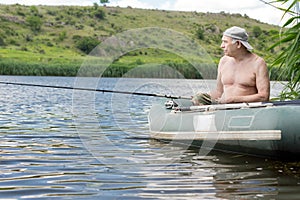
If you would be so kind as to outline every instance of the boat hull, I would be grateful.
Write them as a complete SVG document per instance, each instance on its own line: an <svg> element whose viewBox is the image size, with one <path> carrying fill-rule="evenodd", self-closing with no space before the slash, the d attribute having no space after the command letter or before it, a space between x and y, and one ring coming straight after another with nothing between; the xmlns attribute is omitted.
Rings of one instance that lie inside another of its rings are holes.
<svg viewBox="0 0 300 200"><path fill-rule="evenodd" d="M245 107L230 109L225 109L205 111L201 110L175 111L168 111L161 108L157 108L151 109L149 116L150 130L151 137L160 140L169 140L198 146L202 148L209 148L219 150L235 152L249 154L259 156L295 158L300 155L300 123L299 119L300 113L300 107L298 104L294 105L286 105L274 106L273 104L257 107Z"/></svg>

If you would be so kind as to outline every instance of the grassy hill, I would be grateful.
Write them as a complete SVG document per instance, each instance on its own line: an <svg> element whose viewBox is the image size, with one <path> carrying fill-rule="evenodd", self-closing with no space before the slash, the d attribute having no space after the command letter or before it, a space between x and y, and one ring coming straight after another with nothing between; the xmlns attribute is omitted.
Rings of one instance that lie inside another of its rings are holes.
<svg viewBox="0 0 300 200"><path fill-rule="evenodd" d="M265 58L269 64L281 49L268 49L275 41L274 36L278 35L280 27L269 25L239 14L187 12L109 7L104 7L96 5L87 7L77 6L26 6L15 4L17 5L0 5L0 74L29 75L53 75L76 76L78 69L87 55L96 45L117 34L129 30L146 27L158 27L170 29L181 33L195 41L204 48L216 64L223 53L220 44L222 33L226 28L235 25L246 28L250 36L250 42L255 49L255 53ZM130 51L118 59L110 66L115 70L111 70L106 76L119 76L134 67L143 64L159 63L168 65L183 70L188 70L187 63L180 56L158 49L146 49ZM195 76L185 78L198 78L202 75Z"/></svg>

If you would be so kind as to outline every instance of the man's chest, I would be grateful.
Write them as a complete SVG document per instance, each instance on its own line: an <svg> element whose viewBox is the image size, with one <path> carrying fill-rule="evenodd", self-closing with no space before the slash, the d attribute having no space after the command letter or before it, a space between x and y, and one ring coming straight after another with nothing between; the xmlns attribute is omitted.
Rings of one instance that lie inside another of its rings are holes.
<svg viewBox="0 0 300 200"><path fill-rule="evenodd" d="M255 72L251 66L225 66L221 72L221 80L224 86L225 85L234 85L236 84L251 87L251 86L255 86L256 77L256 73Z"/></svg>

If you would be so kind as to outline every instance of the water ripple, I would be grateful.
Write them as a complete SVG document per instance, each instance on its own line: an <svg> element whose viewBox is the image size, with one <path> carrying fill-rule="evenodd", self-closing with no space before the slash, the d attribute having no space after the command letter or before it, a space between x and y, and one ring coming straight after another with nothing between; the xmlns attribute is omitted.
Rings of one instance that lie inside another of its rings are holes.
<svg viewBox="0 0 300 200"><path fill-rule="evenodd" d="M90 106L87 102L77 106L80 112L74 112L72 105L72 91L65 90L24 87L19 86L3 85L0 91L1 112L0 125L0 199L50 199L54 198L67 199L198 199L297 199L300 194L299 163L287 163L244 156L213 152L204 157L199 155L199 149L176 145L170 145L149 139L149 134L147 120L147 113L153 103L162 103L164 99L149 97L137 97L97 93L93 95L96 97L94 114L84 109ZM167 88L175 88L177 92L183 91L182 96L189 92L181 81L167 80L129 79L117 89L124 90L132 88L137 91L136 85L146 85L139 88L143 92L162 92ZM70 86L74 83L74 78L62 77L8 77L4 76L0 79L7 81L26 82L42 84ZM99 86L112 89L119 79L103 79ZM191 85L203 84L198 80L192 80ZM166 86L159 88L158 82Z"/></svg>

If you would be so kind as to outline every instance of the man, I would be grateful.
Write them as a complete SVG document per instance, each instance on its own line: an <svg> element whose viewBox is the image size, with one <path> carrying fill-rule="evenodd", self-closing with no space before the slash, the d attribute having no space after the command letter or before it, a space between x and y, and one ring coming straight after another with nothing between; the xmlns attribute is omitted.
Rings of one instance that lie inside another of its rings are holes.
<svg viewBox="0 0 300 200"><path fill-rule="evenodd" d="M215 90L210 93L211 98L213 102L222 103L256 102L267 101L269 100L270 90L270 82L267 67L264 59L251 52L253 48L248 42L248 35L244 29L239 27L234 26L226 30L223 34L221 47L223 50L225 55L221 58L218 66L217 85ZM197 94L193 99L194 104L207 104L207 94Z"/></svg>

